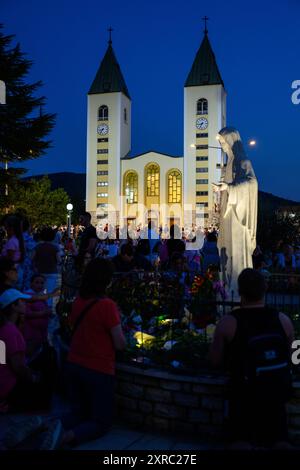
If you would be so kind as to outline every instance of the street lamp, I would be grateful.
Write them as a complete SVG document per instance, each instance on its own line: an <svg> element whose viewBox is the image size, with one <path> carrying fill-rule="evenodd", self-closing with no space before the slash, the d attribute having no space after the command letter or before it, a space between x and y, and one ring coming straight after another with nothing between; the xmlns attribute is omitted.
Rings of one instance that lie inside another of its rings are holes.
<svg viewBox="0 0 300 470"><path fill-rule="evenodd" d="M70 203L68 203L66 207L67 211L67 230L68 238L70 238L71 234L71 213L73 209L73 205Z"/></svg>

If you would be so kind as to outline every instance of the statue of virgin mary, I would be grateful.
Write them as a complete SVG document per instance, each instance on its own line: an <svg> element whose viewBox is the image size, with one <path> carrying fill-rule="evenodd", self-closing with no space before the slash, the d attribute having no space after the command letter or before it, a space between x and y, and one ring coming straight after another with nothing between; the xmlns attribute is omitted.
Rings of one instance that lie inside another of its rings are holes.
<svg viewBox="0 0 300 470"><path fill-rule="evenodd" d="M256 245L257 212L258 190L258 183L251 162L246 156L239 133L235 128L225 127L219 131L217 138L223 150L227 155L227 162L220 184L214 184L212 189L216 192L221 192L220 217L220 228L218 240L218 245L220 252L222 278L230 295L230 297L233 293L234 301L238 299L237 277L244 268L253 267L252 260L252 255Z"/></svg>

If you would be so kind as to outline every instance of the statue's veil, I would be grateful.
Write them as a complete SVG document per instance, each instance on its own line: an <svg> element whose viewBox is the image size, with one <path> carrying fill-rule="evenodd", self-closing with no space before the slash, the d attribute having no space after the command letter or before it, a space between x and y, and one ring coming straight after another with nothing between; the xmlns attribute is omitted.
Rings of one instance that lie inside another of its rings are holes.
<svg viewBox="0 0 300 470"><path fill-rule="evenodd" d="M248 159L243 146L240 135L237 129L230 127L224 127L219 131L218 135L222 136L226 143L230 146L232 151L232 155L228 155L227 165L224 178L224 182L230 183L233 181L237 181L245 178L247 173L246 169L247 165L246 163Z"/></svg>
<svg viewBox="0 0 300 470"><path fill-rule="evenodd" d="M222 137L221 143L228 156L228 160L222 180L228 185L225 190L221 191L220 218L220 230L218 240L218 246L220 250L222 277L226 284L229 290L234 292L235 298L238 298L238 276L242 270L248 267L252 267L252 254L256 246L257 210L258 184L251 163L246 154L239 133L235 128L225 127L219 131L219 137Z"/></svg>

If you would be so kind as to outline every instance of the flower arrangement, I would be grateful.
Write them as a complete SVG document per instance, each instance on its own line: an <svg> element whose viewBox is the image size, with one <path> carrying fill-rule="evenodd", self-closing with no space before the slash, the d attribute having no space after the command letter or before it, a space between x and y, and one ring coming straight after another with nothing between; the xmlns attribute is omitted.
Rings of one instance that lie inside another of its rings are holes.
<svg viewBox="0 0 300 470"><path fill-rule="evenodd" d="M122 325L127 341L127 349L122 359L147 366L152 365L167 367L180 372L197 370L204 366L210 342L215 328L216 312L215 301L219 298L226 298L223 284L218 278L218 273L211 270L203 276L196 276L190 288L186 290L187 285L182 283L180 274L167 272L157 273L130 274L115 280L112 285L109 294L118 304L122 314Z"/></svg>
<svg viewBox="0 0 300 470"><path fill-rule="evenodd" d="M198 329L192 321L190 311L186 309L184 315L180 318L167 318L166 315L162 315L142 320L140 316L134 311L128 316L122 316L122 326L126 336L127 342L127 348L123 360L146 366L152 365L170 368L173 370L181 373L186 371L193 372L206 365L206 358L209 346L215 327L215 325L210 325L204 329Z"/></svg>
<svg viewBox="0 0 300 470"><path fill-rule="evenodd" d="M180 282L179 277L171 277L162 273L148 273L132 273L114 280L110 289L107 294L115 300L123 314L128 317L134 312L141 317L143 321L164 315L170 318L179 317L182 315L184 304L184 287Z"/></svg>
<svg viewBox="0 0 300 470"><path fill-rule="evenodd" d="M146 274L140 279L123 279L116 282L110 294L118 303L122 311L122 325L127 341L127 348L122 360L124 360L145 366L155 365L170 368L175 371L182 373L188 371L190 373L206 366L206 358L210 342L215 328L214 324L205 321L205 325L198 324L190 310L186 299L183 295L183 287L179 277L155 275L150 277ZM217 292L223 285L214 281L212 292ZM204 286L203 281L199 282L197 278L192 285ZM210 288L211 283L206 285Z"/></svg>
<svg viewBox="0 0 300 470"><path fill-rule="evenodd" d="M226 291L223 282L219 280L218 272L212 269L207 271L204 275L197 275L195 277L190 290L191 299L190 300L190 310L193 316L193 321L198 328L205 328L208 324L215 323L217 311L216 300L226 300Z"/></svg>
<svg viewBox="0 0 300 470"><path fill-rule="evenodd" d="M109 297L115 300L121 312L122 326L127 342L126 350L120 355L120 360L145 366L158 366L182 373L188 372L192 373L206 366L206 357L215 326L212 321L198 322L198 315L193 313L192 305L196 308L196 302L197 296L215 296L217 292L222 291L222 285L219 281L200 277L195 278L190 289L186 290L186 285L182 283L181 277L175 273L139 273L135 272L115 278L108 292ZM62 320L62 327L68 317L67 310Z"/></svg>

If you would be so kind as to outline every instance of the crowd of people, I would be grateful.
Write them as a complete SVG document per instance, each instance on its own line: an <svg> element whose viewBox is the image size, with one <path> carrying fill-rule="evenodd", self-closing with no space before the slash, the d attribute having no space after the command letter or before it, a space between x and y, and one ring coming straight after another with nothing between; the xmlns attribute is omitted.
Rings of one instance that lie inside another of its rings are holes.
<svg viewBox="0 0 300 470"><path fill-rule="evenodd" d="M253 254L253 264L254 268L270 272L285 273L300 273L300 240L296 239L293 244L284 243L282 240L278 241L271 249L262 250L258 244Z"/></svg>
<svg viewBox="0 0 300 470"><path fill-rule="evenodd" d="M43 227L31 232L28 219L13 215L4 216L0 269L0 339L6 346L6 364L0 364L0 412L9 413L18 411L35 412L50 410L51 400L59 370L54 343L54 338L60 326L55 307L60 294L62 268L66 257L71 256L81 280L69 319L71 335L64 371L69 392L70 413L60 419L31 419L23 429L9 431L3 441L6 448L12 448L27 434L39 429L43 437L40 445L40 449L54 449L58 446L73 446L96 438L106 433L112 423L115 368L115 352L125 348L125 340L121 325L120 313L115 302L106 296L106 289L110 284L114 272L125 273L135 270L148 271L162 269L176 272L205 273L212 264L218 270L220 261L217 245L217 230L213 229L196 233L192 230L188 235L174 224L169 232L156 228L152 221L135 237L109 239L101 236L91 222L90 213L80 215L80 226L73 229L71 238L66 227L61 228ZM288 350L293 337L293 327L287 317L275 311L270 312L264 305L265 284L262 272L274 265L288 272L299 269L299 245L293 248L280 244L275 253L264 253L257 247L253 256L254 267L239 277L239 283L242 305L239 313L226 316L226 321L220 322L212 347L211 359L214 366L222 363L228 343L232 343L238 356L244 350L247 337L260 332L274 334L280 330L284 350ZM278 410L273 417L273 431L278 428L278 432L273 432L271 441L286 440L283 406L284 400L280 399L268 409L268 413ZM252 441L259 424L267 415L260 410L259 414L252 412L251 433L243 432L244 440ZM237 409L232 406L234 417L230 419L236 432L242 421L236 419L237 414L248 422L248 396L244 406ZM242 364L231 361L229 369L233 375L241 377ZM239 382L239 390L246 385Z"/></svg>

